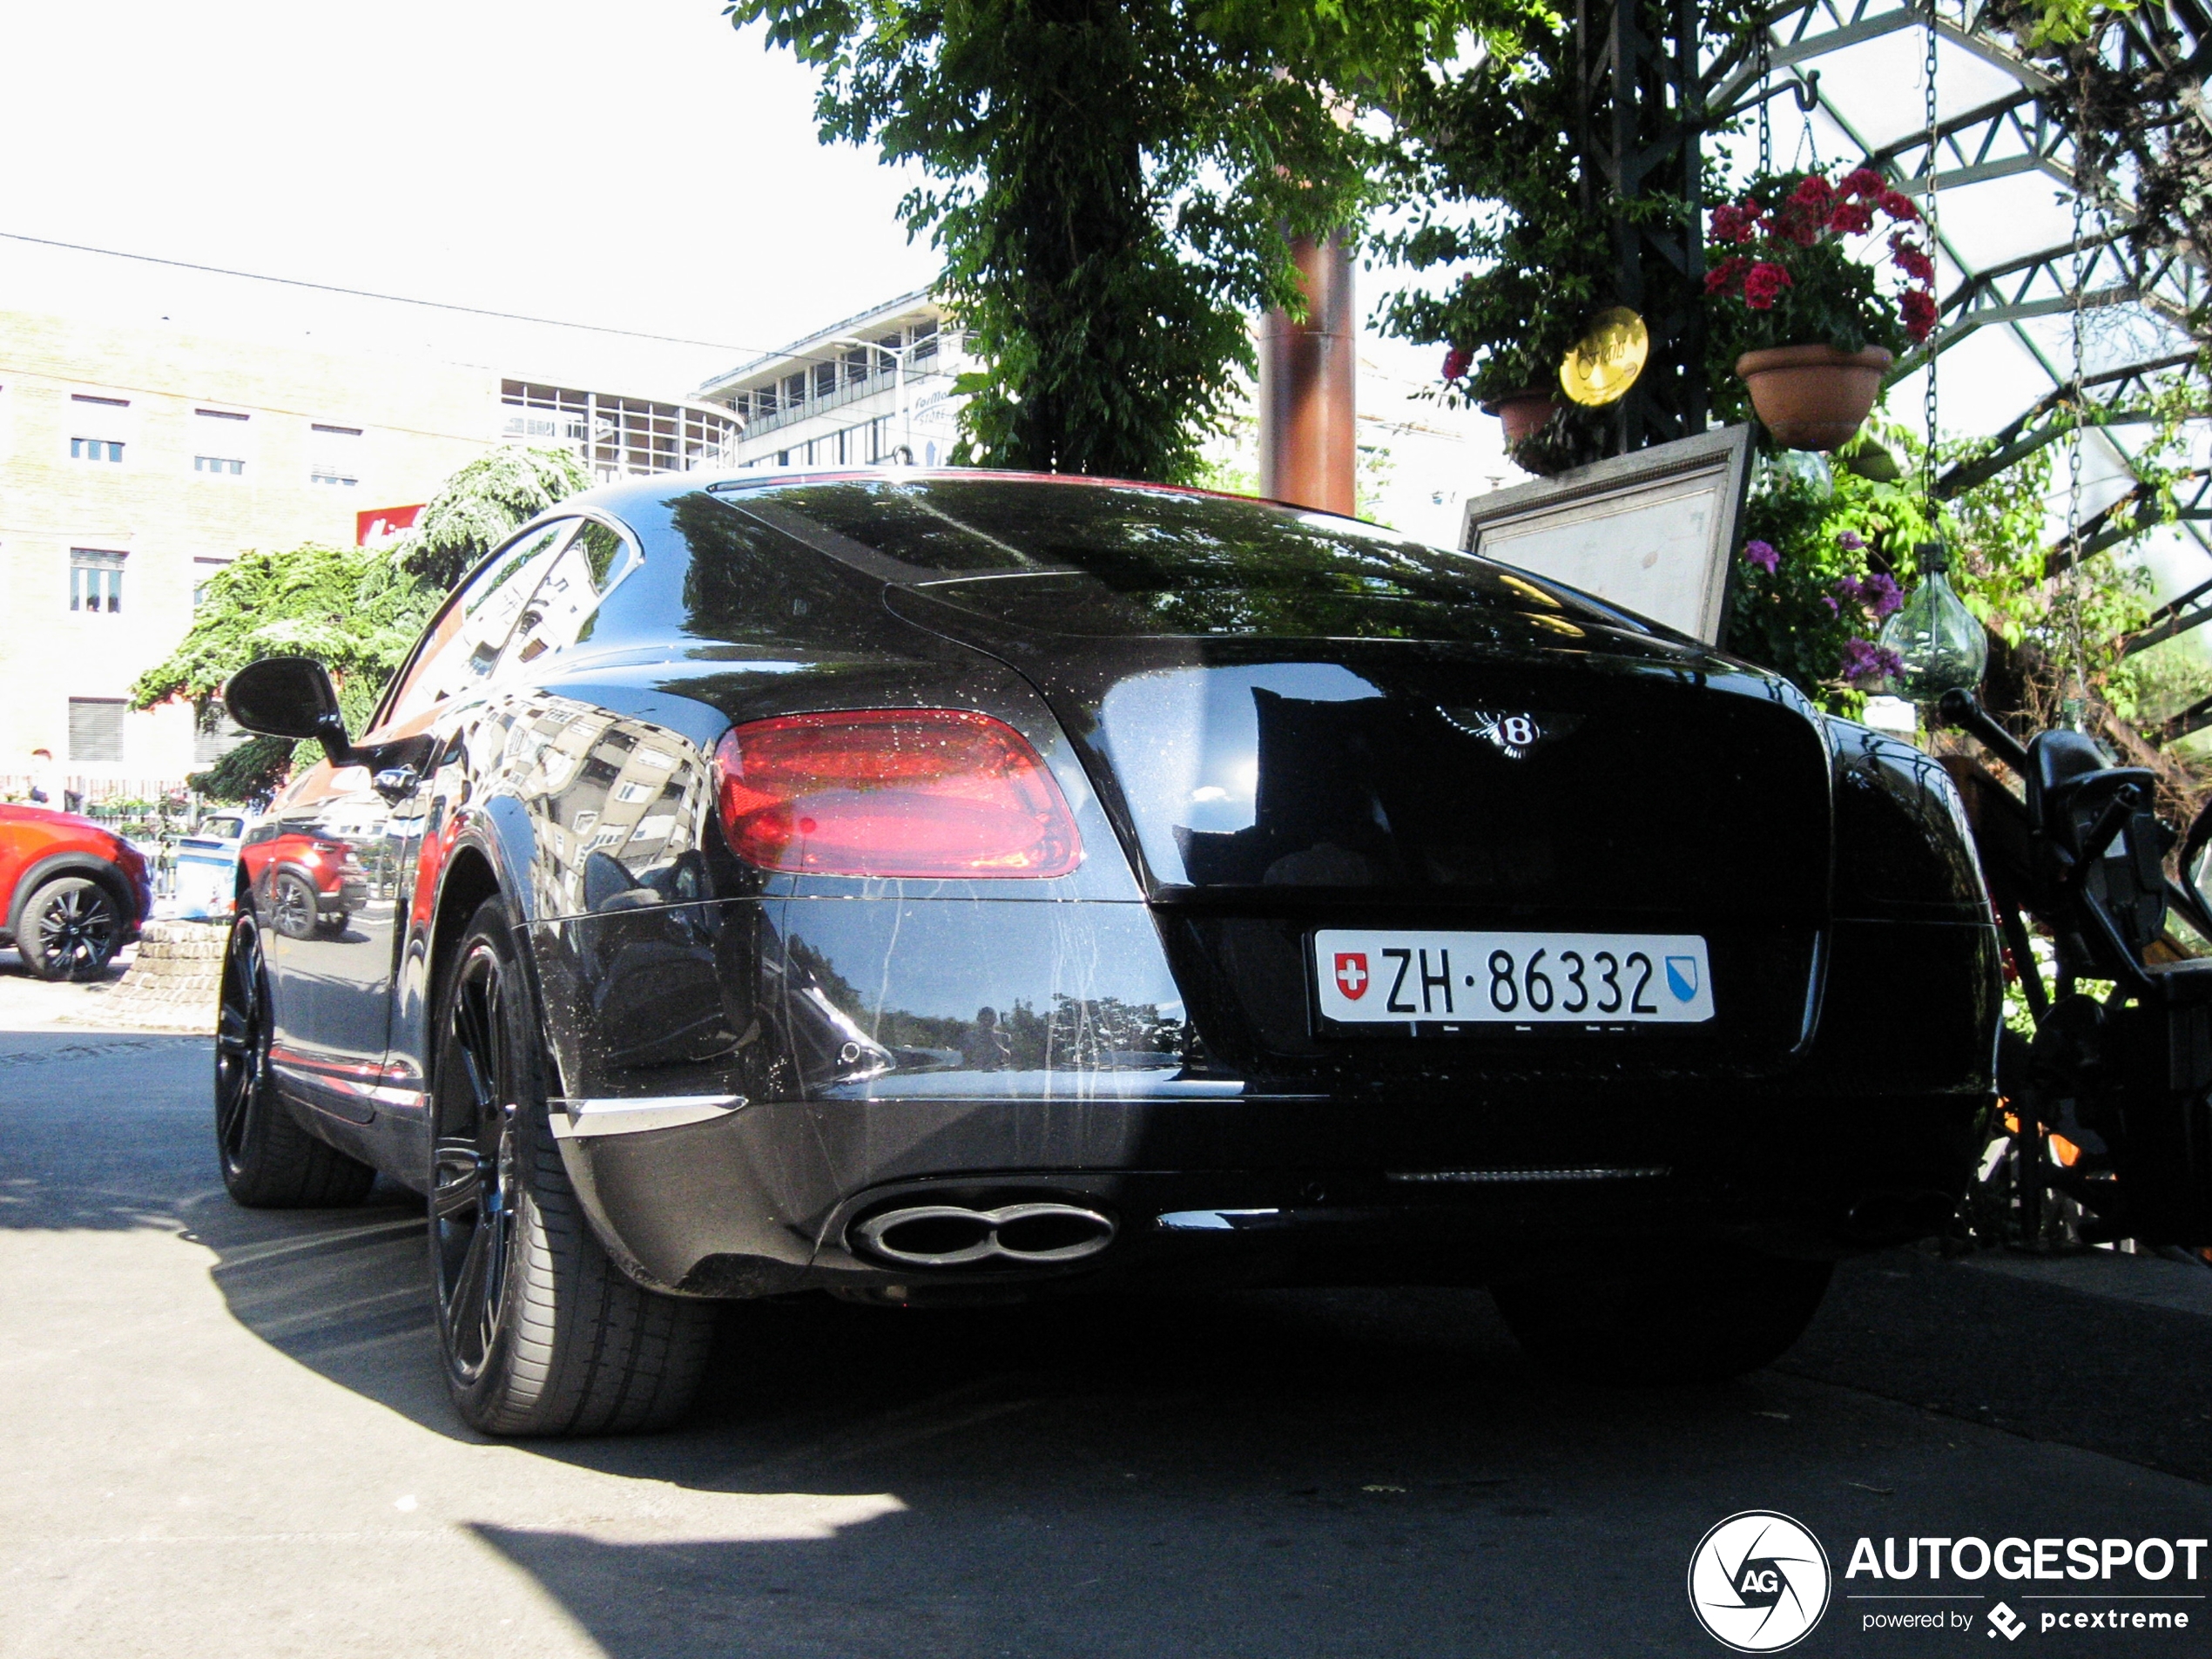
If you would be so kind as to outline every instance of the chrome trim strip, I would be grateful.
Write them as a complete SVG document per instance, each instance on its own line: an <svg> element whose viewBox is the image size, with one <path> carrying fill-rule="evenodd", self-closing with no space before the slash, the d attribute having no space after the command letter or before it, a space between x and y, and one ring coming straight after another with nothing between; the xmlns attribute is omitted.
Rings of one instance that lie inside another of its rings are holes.
<svg viewBox="0 0 2212 1659"><path fill-rule="evenodd" d="M1162 1213L1156 1218L1155 1226L1166 1231L1234 1231L1239 1219L1257 1219L1278 1216L1282 1212L1276 1209L1243 1209L1239 1210L1191 1210Z"/></svg>
<svg viewBox="0 0 2212 1659"><path fill-rule="evenodd" d="M620 1098L550 1098L550 1125L557 1139L584 1138L643 1132L719 1120L746 1106L747 1097L733 1095L701 1095Z"/></svg>
<svg viewBox="0 0 2212 1659"><path fill-rule="evenodd" d="M1401 1183L1508 1184L1592 1181L1661 1177L1672 1173L1668 1166L1628 1168L1465 1170L1386 1173L1386 1180Z"/></svg>

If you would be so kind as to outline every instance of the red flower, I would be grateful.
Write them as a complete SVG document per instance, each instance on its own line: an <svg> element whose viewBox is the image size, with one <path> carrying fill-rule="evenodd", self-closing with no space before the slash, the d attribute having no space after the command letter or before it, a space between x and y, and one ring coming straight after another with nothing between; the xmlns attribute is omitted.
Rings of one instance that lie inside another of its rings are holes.
<svg viewBox="0 0 2212 1659"><path fill-rule="evenodd" d="M1750 262L1744 255L1730 255L1706 273L1703 290L1710 295L1734 288Z"/></svg>
<svg viewBox="0 0 2212 1659"><path fill-rule="evenodd" d="M1880 173L1871 167L1860 167L1847 174L1840 182L1840 192L1845 195L1878 200L1887 188Z"/></svg>
<svg viewBox="0 0 2212 1659"><path fill-rule="evenodd" d="M1882 211L1892 219L1909 222L1917 222L1920 216L1919 212L1909 198L1893 190L1884 192L1879 200L1879 206Z"/></svg>
<svg viewBox="0 0 2212 1659"><path fill-rule="evenodd" d="M1454 346L1448 350L1442 367L1442 377L1447 382L1457 381L1466 374L1470 365L1472 354L1468 348Z"/></svg>
<svg viewBox="0 0 2212 1659"><path fill-rule="evenodd" d="M1873 209L1864 203L1839 198L1827 217L1827 228L1846 234L1860 234L1871 230L1873 221Z"/></svg>
<svg viewBox="0 0 2212 1659"><path fill-rule="evenodd" d="M1912 280L1923 284L1932 283L1936 276L1933 260L1924 248L1898 235L1892 238L1892 262Z"/></svg>
<svg viewBox="0 0 2212 1659"><path fill-rule="evenodd" d="M1749 203L1723 205L1714 210L1711 218L1711 233L1716 242L1738 243L1750 239L1756 233L1757 212L1755 205Z"/></svg>
<svg viewBox="0 0 2212 1659"><path fill-rule="evenodd" d="M1901 297L1900 306L1905 334L1916 344L1924 342L1931 333L1937 319L1937 307L1933 296L1923 289L1908 289Z"/></svg>
<svg viewBox="0 0 2212 1659"><path fill-rule="evenodd" d="M1793 285L1788 272L1777 264L1763 261L1753 265L1744 279L1744 296L1747 305L1753 309L1771 309L1784 289Z"/></svg>
<svg viewBox="0 0 2212 1659"><path fill-rule="evenodd" d="M1826 179L1817 174L1808 174L1802 179L1789 199L1789 205L1813 209L1824 213L1835 198L1835 191Z"/></svg>

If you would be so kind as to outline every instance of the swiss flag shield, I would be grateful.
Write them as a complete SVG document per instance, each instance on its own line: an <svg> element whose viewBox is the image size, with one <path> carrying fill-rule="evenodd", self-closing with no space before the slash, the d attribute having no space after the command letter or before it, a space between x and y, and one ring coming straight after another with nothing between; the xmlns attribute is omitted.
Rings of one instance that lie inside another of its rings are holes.
<svg viewBox="0 0 2212 1659"><path fill-rule="evenodd" d="M1334 979L1340 992L1348 1000L1358 1000L1365 995L1370 982L1367 959L1364 953L1339 952L1335 956Z"/></svg>

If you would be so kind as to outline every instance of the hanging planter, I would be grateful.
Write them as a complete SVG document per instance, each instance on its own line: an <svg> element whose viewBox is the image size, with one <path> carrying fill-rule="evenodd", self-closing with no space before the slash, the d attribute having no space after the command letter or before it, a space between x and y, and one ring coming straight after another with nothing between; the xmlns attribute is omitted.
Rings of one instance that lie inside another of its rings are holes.
<svg viewBox="0 0 2212 1659"><path fill-rule="evenodd" d="M1553 388L1540 386L1521 389L1485 401L1480 406L1485 414L1495 415L1501 420L1505 444L1509 450L1538 431L1563 405Z"/></svg>
<svg viewBox="0 0 2212 1659"><path fill-rule="evenodd" d="M1709 325L1720 356L1745 383L1752 408L1779 446L1828 451L1849 443L1872 408L1897 351L1926 341L1935 324L1934 269L1914 204L1864 166L1832 183L1821 172L1763 175L1751 180L1741 199L1714 210L1710 233L1717 260L1705 278ZM1891 292L1877 282L1881 264L1890 266ZM1887 220L1885 251L1878 221Z"/></svg>
<svg viewBox="0 0 2212 1659"><path fill-rule="evenodd" d="M1736 360L1734 372L1745 384L1755 412L1778 445L1789 449L1832 451L1851 442L1873 407L1885 374L1894 361L1893 353L1877 346L1850 354L1825 345L1794 345L1747 352Z"/></svg>

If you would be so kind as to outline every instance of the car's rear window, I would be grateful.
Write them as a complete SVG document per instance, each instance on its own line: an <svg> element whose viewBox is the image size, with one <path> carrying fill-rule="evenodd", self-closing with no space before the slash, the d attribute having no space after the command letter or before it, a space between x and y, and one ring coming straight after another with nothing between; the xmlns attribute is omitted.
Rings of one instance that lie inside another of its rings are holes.
<svg viewBox="0 0 2212 1659"><path fill-rule="evenodd" d="M914 586L1015 575L1083 576L1156 609L1161 596L1179 596L1195 617L1212 609L1195 596L1273 594L1338 602L1416 602L1527 611L1533 606L1603 625L1631 622L1623 614L1462 552L1423 544L1356 521L1245 500L1116 484L1078 484L978 477L899 481L860 479L799 484L731 496L732 503L833 553L865 549L880 575ZM1228 626L1251 626L1250 606L1238 604L1217 619Z"/></svg>

